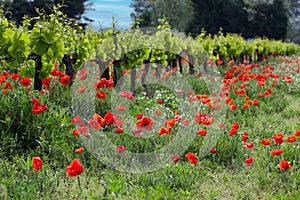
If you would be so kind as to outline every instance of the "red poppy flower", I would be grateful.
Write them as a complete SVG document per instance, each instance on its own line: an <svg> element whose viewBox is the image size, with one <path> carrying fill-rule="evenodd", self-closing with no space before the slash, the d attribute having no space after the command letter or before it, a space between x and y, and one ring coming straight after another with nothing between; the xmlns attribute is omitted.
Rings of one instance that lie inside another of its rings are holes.
<svg viewBox="0 0 300 200"><path fill-rule="evenodd" d="M106 87L110 89L114 87L114 82L111 80L106 80L106 84L105 82Z"/></svg>
<svg viewBox="0 0 300 200"><path fill-rule="evenodd" d="M193 95L194 93L194 91L192 90L188 90L187 94L188 92L188 95Z"/></svg>
<svg viewBox="0 0 300 200"><path fill-rule="evenodd" d="M68 176L73 177L78 175L82 173L84 169L79 159L75 159L70 165L66 167L66 172Z"/></svg>
<svg viewBox="0 0 300 200"><path fill-rule="evenodd" d="M216 153L216 149L214 148L212 148L211 151L212 154L215 154Z"/></svg>
<svg viewBox="0 0 300 200"><path fill-rule="evenodd" d="M120 92L119 95L120 97L124 97L128 98L129 95L133 95L132 94L126 91L122 91L124 92Z"/></svg>
<svg viewBox="0 0 300 200"><path fill-rule="evenodd" d="M20 82L21 85L26 87L30 85L31 81L30 82L30 78L22 78L21 77Z"/></svg>
<svg viewBox="0 0 300 200"><path fill-rule="evenodd" d="M260 98L262 98L262 94L260 93L259 93L256 95Z"/></svg>
<svg viewBox="0 0 300 200"><path fill-rule="evenodd" d="M203 114L199 112L198 112L196 116L194 118L194 122L198 123L199 124L203 124L207 126L213 123L214 122L214 118L212 118L207 114Z"/></svg>
<svg viewBox="0 0 300 200"><path fill-rule="evenodd" d="M174 155L170 158L172 161L177 162L180 160L180 156L176 154Z"/></svg>
<svg viewBox="0 0 300 200"><path fill-rule="evenodd" d="M142 114L137 114L136 117L138 119L142 119L144 115Z"/></svg>
<svg viewBox="0 0 300 200"><path fill-rule="evenodd" d="M236 105L232 105L230 108L230 110L236 110L237 108L237 106Z"/></svg>
<svg viewBox="0 0 300 200"><path fill-rule="evenodd" d="M33 107L32 110L32 114L39 114L43 112L43 111L42 107L38 106L40 107Z"/></svg>
<svg viewBox="0 0 300 200"><path fill-rule="evenodd" d="M35 114L39 114L46 110L48 110L48 106L47 108L46 104L44 104L40 105L40 100L38 99L33 98L29 101L32 101L30 102L34 104L34 105L32 109L32 113Z"/></svg>
<svg viewBox="0 0 300 200"><path fill-rule="evenodd" d="M259 104L259 102L256 98L254 101L253 99L253 104L254 106L258 106Z"/></svg>
<svg viewBox="0 0 300 200"><path fill-rule="evenodd" d="M166 135L170 133L170 129L163 127L161 128L160 129L158 132L159 135Z"/></svg>
<svg viewBox="0 0 300 200"><path fill-rule="evenodd" d="M78 93L83 93L85 91L86 87L84 86L82 86L80 87L76 90Z"/></svg>
<svg viewBox="0 0 300 200"><path fill-rule="evenodd" d="M248 108L248 103L244 103L246 104L243 104L242 108L244 109Z"/></svg>
<svg viewBox="0 0 300 200"><path fill-rule="evenodd" d="M230 97L226 97L226 99L224 101L225 104L229 104L229 103L232 99Z"/></svg>
<svg viewBox="0 0 300 200"><path fill-rule="evenodd" d="M0 84L4 83L5 81L6 83L6 78L2 75L0 75Z"/></svg>
<svg viewBox="0 0 300 200"><path fill-rule="evenodd" d="M215 107L216 110L220 109L222 106L219 104L218 103Z"/></svg>
<svg viewBox="0 0 300 200"><path fill-rule="evenodd" d="M270 153L274 156L280 155L284 153L284 151L280 149L275 149L277 150L274 150Z"/></svg>
<svg viewBox="0 0 300 200"><path fill-rule="evenodd" d="M227 64L228 67L230 67L234 62L233 58L232 60L230 60Z"/></svg>
<svg viewBox="0 0 300 200"><path fill-rule="evenodd" d="M223 65L224 63L225 62L219 59L217 59L218 66L219 65Z"/></svg>
<svg viewBox="0 0 300 200"><path fill-rule="evenodd" d="M104 91L100 91L96 93L96 97L99 99L105 99L106 97L106 93Z"/></svg>
<svg viewBox="0 0 300 200"><path fill-rule="evenodd" d="M94 84L95 91L96 90L97 90L104 87L105 83L106 83L106 79L105 78L103 83L102 79L103 80L102 78L100 81Z"/></svg>
<svg viewBox="0 0 300 200"><path fill-rule="evenodd" d="M249 149L253 148L254 144L254 142L250 142L252 143L245 144L244 147Z"/></svg>
<svg viewBox="0 0 300 200"><path fill-rule="evenodd" d="M245 163L247 165L251 165L253 163L254 159L255 158L251 157L247 159L246 158Z"/></svg>
<svg viewBox="0 0 300 200"><path fill-rule="evenodd" d="M156 109L155 113L158 117L159 116L163 113L161 111L157 110Z"/></svg>
<svg viewBox="0 0 300 200"><path fill-rule="evenodd" d="M116 129L116 133L119 134L123 133L124 132L124 128L117 127Z"/></svg>
<svg viewBox="0 0 300 200"><path fill-rule="evenodd" d="M178 110L173 113L176 115L180 115L180 111Z"/></svg>
<svg viewBox="0 0 300 200"><path fill-rule="evenodd" d="M71 121L71 122L76 124L80 122L81 122L81 116L74 116Z"/></svg>
<svg viewBox="0 0 300 200"><path fill-rule="evenodd" d="M291 136L287 138L286 141L286 142L290 142L291 143L296 141L297 140L296 136Z"/></svg>
<svg viewBox="0 0 300 200"><path fill-rule="evenodd" d="M237 130L238 129L232 128L231 128L229 132L229 135L232 136L235 134L236 134Z"/></svg>
<svg viewBox="0 0 300 200"><path fill-rule="evenodd" d="M98 130L102 127L103 123L102 126L98 121L97 119L92 119L88 120L88 125L96 130Z"/></svg>
<svg viewBox="0 0 300 200"><path fill-rule="evenodd" d="M267 91L264 92L264 96L267 96L265 97L270 96L271 92Z"/></svg>
<svg viewBox="0 0 300 200"><path fill-rule="evenodd" d="M146 130L150 131L152 130L152 126L153 122L150 118L143 117L145 118L143 118L139 121L136 123L138 129Z"/></svg>
<svg viewBox="0 0 300 200"><path fill-rule="evenodd" d="M6 78L10 76L9 74L10 73L4 70L3 74L1 75L4 76Z"/></svg>
<svg viewBox="0 0 300 200"><path fill-rule="evenodd" d="M116 152L121 153L126 151L126 147L124 146L118 146L115 150Z"/></svg>
<svg viewBox="0 0 300 200"><path fill-rule="evenodd" d="M246 90L244 88L238 91L236 91L234 92L240 96L242 96L246 94Z"/></svg>
<svg viewBox="0 0 300 200"><path fill-rule="evenodd" d="M117 107L116 110L119 111L125 111L126 109L127 108L123 105L121 105Z"/></svg>
<svg viewBox="0 0 300 200"><path fill-rule="evenodd" d="M280 133L276 134L273 136L274 142L275 144L279 144L285 141L283 140L284 136L283 134L278 134Z"/></svg>
<svg viewBox="0 0 300 200"><path fill-rule="evenodd" d="M79 77L79 80L82 81L86 79L87 77L87 75L85 71L83 72L82 73Z"/></svg>
<svg viewBox="0 0 300 200"><path fill-rule="evenodd" d="M78 136L83 133L86 137L89 137L89 130L85 127L81 126L83 127L76 128L78 129L73 130L73 135Z"/></svg>
<svg viewBox="0 0 300 200"><path fill-rule="evenodd" d="M20 74L12 74L11 77L11 79L15 80L19 80L20 76Z"/></svg>
<svg viewBox="0 0 300 200"><path fill-rule="evenodd" d="M221 123L221 124L218 125L218 128L225 128L226 126L226 125Z"/></svg>
<svg viewBox="0 0 300 200"><path fill-rule="evenodd" d="M46 78L42 80L42 85L46 87L48 87L51 82L52 77L51 79L51 77L47 78Z"/></svg>
<svg viewBox="0 0 300 200"><path fill-rule="evenodd" d="M115 118L114 118L112 113L111 112L107 112L104 117L104 120L107 125L110 125L114 123L115 122Z"/></svg>
<svg viewBox="0 0 300 200"><path fill-rule="evenodd" d="M291 169L293 166L289 164L290 163L286 160L282 160L284 161L280 161L279 165L280 169L284 169L282 170L287 169Z"/></svg>
<svg viewBox="0 0 300 200"><path fill-rule="evenodd" d="M233 129L234 127L237 131L239 128L239 124L236 122L234 122L232 126Z"/></svg>
<svg viewBox="0 0 300 200"><path fill-rule="evenodd" d="M134 100L134 96L132 94L127 97L129 101L130 100Z"/></svg>
<svg viewBox="0 0 300 200"><path fill-rule="evenodd" d="M190 152L185 155L185 156L190 162L192 164L196 165L198 161L198 157Z"/></svg>
<svg viewBox="0 0 300 200"><path fill-rule="evenodd" d="M42 169L42 160L38 157L33 157L32 162L32 167L35 172L40 171L38 170Z"/></svg>
<svg viewBox="0 0 300 200"><path fill-rule="evenodd" d="M300 137L300 129L297 131L296 131L294 135L298 137Z"/></svg>
<svg viewBox="0 0 300 200"><path fill-rule="evenodd" d="M137 135L142 136L142 130L140 129L135 129L133 130L132 131L132 135L135 135L133 136Z"/></svg>
<svg viewBox="0 0 300 200"><path fill-rule="evenodd" d="M246 132L245 131L242 138L242 142L246 142L249 137L249 134Z"/></svg>
<svg viewBox="0 0 300 200"><path fill-rule="evenodd" d="M59 76L59 77L63 76L63 73L60 71L56 69L53 70L49 73L53 76Z"/></svg>
<svg viewBox="0 0 300 200"><path fill-rule="evenodd" d="M196 98L192 96L189 96L188 99L189 103L190 102L196 101Z"/></svg>
<svg viewBox="0 0 300 200"><path fill-rule="evenodd" d="M124 123L124 121L122 120L115 120L114 125L118 126L122 126ZM117 118L115 117L114 117L115 119Z"/></svg>
<svg viewBox="0 0 300 200"><path fill-rule="evenodd" d="M104 122L104 120L99 114L95 113L93 115L93 119L96 119L99 123L101 127L103 126Z"/></svg>
<svg viewBox="0 0 300 200"><path fill-rule="evenodd" d="M12 83L8 82L7 81L3 89L11 89L11 91L14 87L14 85Z"/></svg>
<svg viewBox="0 0 300 200"><path fill-rule="evenodd" d="M174 126L176 122L176 119L168 119L170 120L166 120L165 124L169 127L170 127L170 128Z"/></svg>
<svg viewBox="0 0 300 200"><path fill-rule="evenodd" d="M63 86L67 86L70 82L70 76L66 75L64 75L60 78L59 82L60 80L60 82Z"/></svg>
<svg viewBox="0 0 300 200"><path fill-rule="evenodd" d="M157 99L157 104L163 104L164 102L164 100L160 100L162 99L158 100Z"/></svg>
<svg viewBox="0 0 300 200"><path fill-rule="evenodd" d="M276 134L273 136L274 140L279 141L283 139L284 137L284 135L282 134Z"/></svg>
<svg viewBox="0 0 300 200"><path fill-rule="evenodd" d="M45 94L47 91L43 89L40 91L41 96L42 95Z"/></svg>
<svg viewBox="0 0 300 200"><path fill-rule="evenodd" d="M34 104L38 101L39 101L39 100L33 97L33 98L30 99L30 101L33 105Z"/></svg>
<svg viewBox="0 0 300 200"><path fill-rule="evenodd" d="M75 149L75 151L76 153L80 153L84 152L84 148L82 146L81 148Z"/></svg>
<svg viewBox="0 0 300 200"><path fill-rule="evenodd" d="M198 136L203 136L207 135L208 132L206 130L202 129L201 128L198 132Z"/></svg>
<svg viewBox="0 0 300 200"><path fill-rule="evenodd" d="M101 91L96 93L96 97L99 99L105 99L106 97L106 93L107 92Z"/></svg>
<svg viewBox="0 0 300 200"><path fill-rule="evenodd" d="M230 137L231 136L235 134L236 134L236 133L239 128L239 124L235 122L234 122L229 132Z"/></svg>
<svg viewBox="0 0 300 200"><path fill-rule="evenodd" d="M212 100L210 98L206 98L202 100L202 104L206 104L210 102Z"/></svg>
<svg viewBox="0 0 300 200"><path fill-rule="evenodd" d="M262 139L261 141L261 145L262 144L267 146L271 144L271 141L267 139Z"/></svg>
<svg viewBox="0 0 300 200"><path fill-rule="evenodd" d="M191 121L187 119L182 121L183 126L188 126L190 122Z"/></svg>
<svg viewBox="0 0 300 200"><path fill-rule="evenodd" d="M266 85L265 84L265 81L257 81L257 85L262 86Z"/></svg>

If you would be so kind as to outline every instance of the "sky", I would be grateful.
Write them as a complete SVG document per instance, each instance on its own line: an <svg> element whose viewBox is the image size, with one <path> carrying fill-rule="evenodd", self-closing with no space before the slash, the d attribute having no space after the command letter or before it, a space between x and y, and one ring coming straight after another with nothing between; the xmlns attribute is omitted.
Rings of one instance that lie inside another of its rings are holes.
<svg viewBox="0 0 300 200"><path fill-rule="evenodd" d="M103 28L108 28L112 26L112 16L114 16L114 20L118 22L117 27L121 29L126 29L130 28L130 25L132 22L130 15L133 11L133 8L129 7L130 3L131 5L131 0L91 0L88 2L93 2L94 6L91 8L94 10L87 10L85 16L95 21L92 24L94 28L100 28L100 26Z"/></svg>

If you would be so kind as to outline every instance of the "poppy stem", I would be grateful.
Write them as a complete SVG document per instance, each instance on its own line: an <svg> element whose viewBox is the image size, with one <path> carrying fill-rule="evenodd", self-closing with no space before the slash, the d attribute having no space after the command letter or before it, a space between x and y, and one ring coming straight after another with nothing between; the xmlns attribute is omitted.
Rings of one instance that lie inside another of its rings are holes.
<svg viewBox="0 0 300 200"><path fill-rule="evenodd" d="M77 177L79 190L79 195L82 194L82 190L80 181L80 177L78 175ZM78 197L79 197L79 196L78 195Z"/></svg>
<svg viewBox="0 0 300 200"><path fill-rule="evenodd" d="M39 183L40 188L39 189L41 197L43 197L43 184L44 180L45 170L42 170L42 175L41 176L43 177L39 178L40 180L39 179L40 185Z"/></svg>

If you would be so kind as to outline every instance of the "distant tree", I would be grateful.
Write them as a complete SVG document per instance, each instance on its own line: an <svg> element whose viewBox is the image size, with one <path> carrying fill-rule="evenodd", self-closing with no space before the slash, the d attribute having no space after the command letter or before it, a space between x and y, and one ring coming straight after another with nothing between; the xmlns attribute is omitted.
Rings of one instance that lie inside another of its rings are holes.
<svg viewBox="0 0 300 200"><path fill-rule="evenodd" d="M172 27L180 31L186 31L191 20L193 19L194 15L194 11L191 0L167 0L169 1L161 0L156 0L154 6L155 4L155 12L158 19L162 19L164 17L167 19L171 26Z"/></svg>
<svg viewBox="0 0 300 200"><path fill-rule="evenodd" d="M287 0L285 1L288 11L289 15L287 35L287 39L289 40L297 43L300 44L300 0Z"/></svg>
<svg viewBox="0 0 300 200"><path fill-rule="evenodd" d="M275 0L272 2L268 2L260 1L250 7L251 11L252 10L251 14L249 18L249 31L251 37L259 36L263 36L274 39L284 39L286 38L288 23L288 11L285 5L283 0Z"/></svg>
<svg viewBox="0 0 300 200"><path fill-rule="evenodd" d="M157 26L162 18L167 19L171 26L171 27L176 29L180 31L185 31L187 28L194 15L193 16L194 11L191 0L137 0L133 0L131 5L134 9L134 13L130 15L136 20L140 20L140 26L142 27Z"/></svg>
<svg viewBox="0 0 300 200"><path fill-rule="evenodd" d="M224 32L238 33L242 33L243 35L247 33L247 11L244 9L245 5L243 1L237 0L192 0L194 7L194 18L189 24L187 31L193 33L191 34L196 34L200 33L203 28L209 33L215 34L218 33L219 29L222 28Z"/></svg>
<svg viewBox="0 0 300 200"><path fill-rule="evenodd" d="M3 3L5 7L5 9L10 12L7 15L8 18L14 20L17 24L21 24L23 16L26 15L33 17L38 15L35 8L43 9L44 10L46 14L50 14L53 4L60 4L65 6L62 8L62 12L68 16L69 18L80 19L84 13L85 9L86 9L85 4L90 0L10 0L5 0L0 2L1 6Z"/></svg>
<svg viewBox="0 0 300 200"><path fill-rule="evenodd" d="M62 4L62 2L65 6L61 9L62 12L66 14L69 18L80 19L84 13L86 9L85 4L88 0L54 0L53 3L56 4Z"/></svg>
<svg viewBox="0 0 300 200"><path fill-rule="evenodd" d="M130 7L134 8L134 12L132 13L131 14L132 19L133 18L135 22L138 22L140 27L150 27L154 26L155 23L156 25L156 21L154 17L153 8L151 4L150 5L150 0L133 0L131 4L130 3Z"/></svg>
<svg viewBox="0 0 300 200"><path fill-rule="evenodd" d="M288 24L293 20L292 16L294 16L300 12L300 5L299 0L177 0L133 0L131 6L135 9L131 16L136 19L141 19L140 26L156 26L162 17L166 17L172 27L193 35L199 34L204 28L207 33L217 34L221 27L224 33L225 32L242 34L246 38L258 36L265 36L269 38L280 39L285 39L286 37ZM296 31L300 30L290 26L290 30ZM300 20L295 20L294 24ZM299 6L295 9L295 5Z"/></svg>

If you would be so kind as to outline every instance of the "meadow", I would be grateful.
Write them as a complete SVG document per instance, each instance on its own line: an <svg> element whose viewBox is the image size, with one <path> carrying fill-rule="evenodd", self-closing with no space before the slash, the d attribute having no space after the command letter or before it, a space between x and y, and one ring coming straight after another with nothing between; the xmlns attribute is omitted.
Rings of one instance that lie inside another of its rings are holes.
<svg viewBox="0 0 300 200"><path fill-rule="evenodd" d="M1 179L0 195L2 199L171 199L296 199L299 195L299 147L300 126L299 84L300 62L299 57L271 57L267 60L256 64L240 64L230 63L218 66L223 78L223 92L209 95L203 93L205 85L199 76L187 76L188 81L193 87L193 91L184 91L190 103L195 102L205 108L213 109L223 100L226 110L225 121L217 127L223 130L206 156L197 155L206 138L215 133L207 131L209 125L197 122L198 131L189 133L194 134L192 143L183 154L176 157L170 157L170 162L158 169L140 173L133 173L116 170L113 166L108 166L99 161L93 152L85 150L86 141L79 138L86 133L73 125L81 121L70 111L72 89L64 85L63 78L56 75L53 69L51 81L43 80L44 90L34 92L31 78L21 78L19 74L3 72L1 76L1 136L2 140L0 169ZM127 132L113 115L109 117L110 92L109 81L102 80L102 88L108 96L96 97L98 116L92 116L98 123L88 123L87 127L108 135L115 145L125 145L116 152L121 155L124 151L135 152L150 152L167 144L178 134L175 130L185 130L179 128L184 121L177 106L176 95L162 86L151 86L155 93L151 98L143 92L143 88L139 88L128 108L136 124L158 109L166 113L162 115L166 120L165 127L149 129L157 133L150 139L141 141ZM72 167L70 163L77 157L80 163ZM133 94L121 92L126 98ZM206 100L217 96L219 100ZM174 71L170 76L174 76L179 72Z"/></svg>

